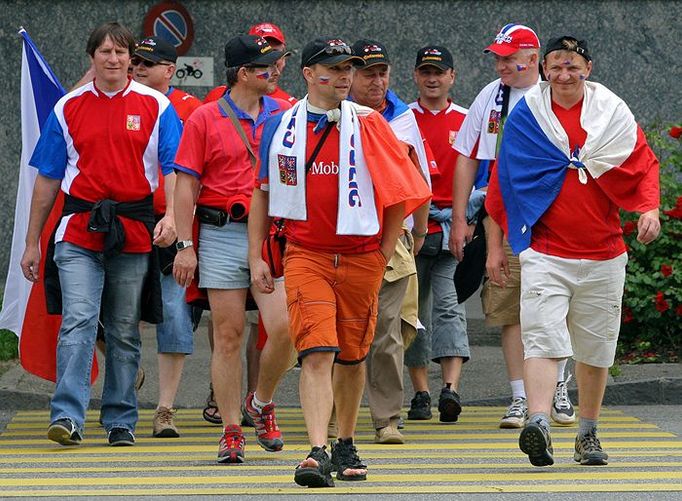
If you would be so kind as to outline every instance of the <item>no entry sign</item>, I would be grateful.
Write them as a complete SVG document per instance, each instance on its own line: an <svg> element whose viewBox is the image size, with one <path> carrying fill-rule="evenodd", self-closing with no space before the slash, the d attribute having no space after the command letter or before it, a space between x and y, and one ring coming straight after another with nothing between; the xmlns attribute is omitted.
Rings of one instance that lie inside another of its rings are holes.
<svg viewBox="0 0 682 501"><path fill-rule="evenodd" d="M175 46L177 51L178 55L185 55L193 43L194 33L193 21L188 11L180 2L174 1L164 1L153 6L145 16L143 24L144 36L158 36L164 38Z"/></svg>

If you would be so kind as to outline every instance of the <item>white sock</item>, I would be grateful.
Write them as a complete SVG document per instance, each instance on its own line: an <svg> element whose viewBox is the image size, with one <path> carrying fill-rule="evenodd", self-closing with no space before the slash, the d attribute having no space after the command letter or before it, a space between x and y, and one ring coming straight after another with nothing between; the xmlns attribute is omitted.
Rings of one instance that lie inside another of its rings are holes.
<svg viewBox="0 0 682 501"><path fill-rule="evenodd" d="M260 413L261 411L262 413L263 408L273 402L271 400L267 402L263 402L258 399L255 393L252 402L253 407Z"/></svg>
<svg viewBox="0 0 682 501"><path fill-rule="evenodd" d="M565 368L567 364L568 359L563 359L558 363L557 374L557 382L560 383L565 381Z"/></svg>
<svg viewBox="0 0 682 501"><path fill-rule="evenodd" d="M512 390L512 398L526 398L524 383L523 379L516 380L510 381L510 385Z"/></svg>

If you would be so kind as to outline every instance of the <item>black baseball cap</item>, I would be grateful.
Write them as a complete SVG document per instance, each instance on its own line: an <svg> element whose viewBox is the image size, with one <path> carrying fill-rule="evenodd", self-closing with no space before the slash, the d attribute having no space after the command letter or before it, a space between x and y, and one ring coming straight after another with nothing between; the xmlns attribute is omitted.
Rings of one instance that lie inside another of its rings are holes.
<svg viewBox="0 0 682 501"><path fill-rule="evenodd" d="M315 64L322 64L326 66L332 66L349 60L356 64L360 65L364 64L364 60L353 53L352 47L340 38L323 37L314 39L305 46L302 51L301 68L309 67Z"/></svg>
<svg viewBox="0 0 682 501"><path fill-rule="evenodd" d="M362 58L364 62L364 67L366 67L378 64L383 64L390 65L391 63L385 46L378 41L366 39L360 39L351 46L354 54Z"/></svg>
<svg viewBox="0 0 682 501"><path fill-rule="evenodd" d="M545 49L544 56L545 57L551 52L559 50L572 51L582 56L588 62L592 60L588 49L587 42L583 40L578 40L571 36L562 36L560 37L554 38L549 41Z"/></svg>
<svg viewBox="0 0 682 501"><path fill-rule="evenodd" d="M175 63L177 60L177 52L175 47L169 42L162 37L152 36L144 39L137 44L133 56L137 57L156 63L164 61L169 61Z"/></svg>
<svg viewBox="0 0 682 501"><path fill-rule="evenodd" d="M454 65L452 56L448 49L442 46L432 45L428 45L418 50L415 65L415 69L428 65L431 65L439 68L443 70L453 69Z"/></svg>
<svg viewBox="0 0 682 501"><path fill-rule="evenodd" d="M259 66L268 66L274 63L284 55L283 51L274 50L270 45L265 38L255 35L240 35L229 40L225 46L225 67L238 67L250 65Z"/></svg>

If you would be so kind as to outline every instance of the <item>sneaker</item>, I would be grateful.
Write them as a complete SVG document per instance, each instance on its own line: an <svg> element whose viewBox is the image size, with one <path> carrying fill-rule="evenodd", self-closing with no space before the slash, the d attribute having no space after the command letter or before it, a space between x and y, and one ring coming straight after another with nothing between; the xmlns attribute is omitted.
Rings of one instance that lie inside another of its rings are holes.
<svg viewBox="0 0 682 501"><path fill-rule="evenodd" d="M407 420L430 420L432 417L430 394L425 391L417 391L411 402L410 408L407 415Z"/></svg>
<svg viewBox="0 0 682 501"><path fill-rule="evenodd" d="M125 428L116 427L111 429L108 433L108 442L110 446L133 446L135 443L135 438L132 432Z"/></svg>
<svg viewBox="0 0 682 501"><path fill-rule="evenodd" d="M461 405L460 396L455 391L445 386L441 391L439 398L438 409L440 414L439 421L443 423L453 423L457 421L462 409Z"/></svg>
<svg viewBox="0 0 682 501"><path fill-rule="evenodd" d="M516 397L518 398L513 398L511 403L502 419L501 419L498 427L504 429L521 428L523 427L528 416L528 412L527 401L525 397Z"/></svg>
<svg viewBox="0 0 682 501"><path fill-rule="evenodd" d="M567 385L572 376L570 374L566 381L557 383L553 403L551 410L551 417L557 424L568 425L575 423L576 417L574 408L568 394Z"/></svg>
<svg viewBox="0 0 682 501"><path fill-rule="evenodd" d="M180 436L173 420L176 410L161 406L156 409L153 419L153 431L152 436L158 438L176 438Z"/></svg>
<svg viewBox="0 0 682 501"><path fill-rule="evenodd" d="M139 366L136 376L135 384L134 386L136 391L139 391L142 387L145 381L145 372L143 368Z"/></svg>
<svg viewBox="0 0 682 501"><path fill-rule="evenodd" d="M240 426L236 425L229 425L225 427L223 435L219 442L219 449L217 458L217 462L222 463L244 463L244 457L245 439Z"/></svg>
<svg viewBox="0 0 682 501"><path fill-rule="evenodd" d="M398 420L397 428L400 430L404 429L405 427L404 419L401 416Z"/></svg>
<svg viewBox="0 0 682 501"><path fill-rule="evenodd" d="M602 450L599 439L596 436L596 431L592 431L584 435L580 435L576 436L575 445L574 460L582 465L607 465L608 454Z"/></svg>
<svg viewBox="0 0 682 501"><path fill-rule="evenodd" d="M542 424L538 422L527 422L519 437L519 446L522 452L528 455L532 465L537 466L548 466L554 464L553 455L553 449L549 430Z"/></svg>
<svg viewBox="0 0 682 501"><path fill-rule="evenodd" d="M344 481L355 481L366 480L366 474L354 475L343 475L347 469L367 469L367 465L363 464L358 455L356 447L354 446L352 437L345 439L338 439L332 446L331 462L332 470L337 472L336 479Z"/></svg>
<svg viewBox="0 0 682 501"><path fill-rule="evenodd" d="M295 471L294 480L296 484L313 488L318 487L334 487L334 482L331 476L332 466L330 457L325 445L321 447L313 447L307 457L313 459L318 463L318 467L302 467L298 466Z"/></svg>
<svg viewBox="0 0 682 501"><path fill-rule="evenodd" d="M374 442L378 444L404 444L404 438L402 434L397 427L392 423L387 426L376 430Z"/></svg>
<svg viewBox="0 0 682 501"><path fill-rule="evenodd" d="M63 418L57 420L50 424L47 434L48 439L63 445L79 445L83 439L81 434L72 420L68 418Z"/></svg>
<svg viewBox="0 0 682 501"><path fill-rule="evenodd" d="M277 424L275 414L275 407L274 403L267 404L260 413L253 405L254 393L249 393L244 402L244 409L254 422L257 439L257 443L264 449L270 452L274 452L282 450L284 444L281 432Z"/></svg>
<svg viewBox="0 0 682 501"><path fill-rule="evenodd" d="M245 406L244 401L241 406L241 415L242 413L241 426L244 427L255 428L255 424L252 418L247 412ZM254 395L254 392L248 392L246 399L248 399L250 395Z"/></svg>

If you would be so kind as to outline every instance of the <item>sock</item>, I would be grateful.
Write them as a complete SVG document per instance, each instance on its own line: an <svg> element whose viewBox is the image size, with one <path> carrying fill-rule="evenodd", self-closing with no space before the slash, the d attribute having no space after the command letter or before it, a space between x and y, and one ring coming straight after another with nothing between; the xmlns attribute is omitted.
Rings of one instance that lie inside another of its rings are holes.
<svg viewBox="0 0 682 501"><path fill-rule="evenodd" d="M580 417L579 422L579 436L583 436L589 433L594 433L596 434L598 422L598 419L591 419Z"/></svg>
<svg viewBox="0 0 682 501"><path fill-rule="evenodd" d="M445 387L450 390L452 389L452 383L445 383Z"/></svg>
<svg viewBox="0 0 682 501"><path fill-rule="evenodd" d="M255 393L252 402L252 406L260 413L261 413L264 407L272 403L272 399L268 402L263 402L258 399Z"/></svg>
<svg viewBox="0 0 682 501"><path fill-rule="evenodd" d="M557 381L558 383L566 381L565 380L565 368L567 364L568 359L563 359L558 363L557 374Z"/></svg>
<svg viewBox="0 0 682 501"><path fill-rule="evenodd" d="M534 422L543 426L548 430L550 429L549 418L548 414L542 413L532 413L528 419L528 423Z"/></svg>
<svg viewBox="0 0 682 501"><path fill-rule="evenodd" d="M512 392L512 396L514 399L519 398L526 398L525 388L523 378L522 379L510 381L510 384Z"/></svg>

